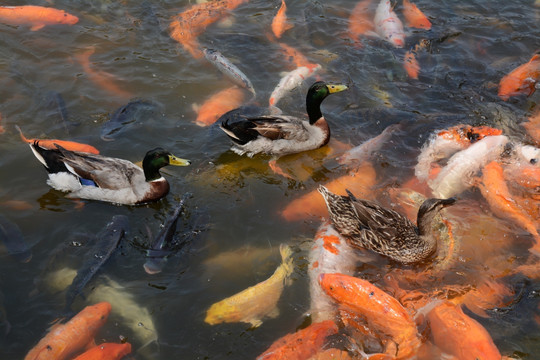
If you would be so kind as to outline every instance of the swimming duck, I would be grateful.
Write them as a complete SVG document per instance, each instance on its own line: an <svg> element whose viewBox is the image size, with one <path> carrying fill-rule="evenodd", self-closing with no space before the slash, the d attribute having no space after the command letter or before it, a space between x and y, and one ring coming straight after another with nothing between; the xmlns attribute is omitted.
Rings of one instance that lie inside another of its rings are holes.
<svg viewBox="0 0 540 360"><path fill-rule="evenodd" d="M399 263L408 264L420 262L426 259L434 253L437 247L437 241L431 232L433 218L438 214L440 210L455 203L456 198L441 199L431 198L424 201L418 211L416 226L404 216L392 210L384 208L370 201L358 199L351 193L347 191L348 196L342 196L331 193L321 184L318 189L324 198L334 227L340 234L348 238L351 245L360 248L366 248L385 256Z"/></svg>
<svg viewBox="0 0 540 360"><path fill-rule="evenodd" d="M35 156L45 167L49 174L48 184L55 189L69 193L67 197L97 200L130 205L144 203L158 200L168 194L170 186L166 179L160 174L159 169L167 165L186 166L190 164L189 160L178 158L162 148L158 148L148 151L142 162L142 168L127 160L82 152L70 151L56 144L56 149L47 149L39 145L39 140L29 145Z"/></svg>
<svg viewBox="0 0 540 360"><path fill-rule="evenodd" d="M274 171L278 172L275 163L277 159L282 156L319 148L327 144L330 138L330 129L321 112L320 106L322 102L328 95L346 90L348 86L337 84L329 84L319 81L310 86L306 96L306 108L308 116L307 120L292 116L282 115L267 115L252 117L244 117L239 121L231 123L227 117L221 122L220 127L230 138L234 142L232 150L239 155L246 154L250 157L260 153L273 155L270 165Z"/></svg>

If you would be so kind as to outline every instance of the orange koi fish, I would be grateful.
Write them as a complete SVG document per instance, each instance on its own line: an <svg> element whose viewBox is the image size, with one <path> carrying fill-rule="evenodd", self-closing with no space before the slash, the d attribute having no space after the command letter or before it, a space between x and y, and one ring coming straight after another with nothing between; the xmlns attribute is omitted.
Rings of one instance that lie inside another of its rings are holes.
<svg viewBox="0 0 540 360"><path fill-rule="evenodd" d="M131 353L131 347L130 343L116 344L118 343L103 343L92 348L72 360L118 360L122 359L126 355Z"/></svg>
<svg viewBox="0 0 540 360"><path fill-rule="evenodd" d="M461 360L475 360L479 359L486 360L500 360L501 356L491 337L484 327L475 320L464 314L461 308L448 301L442 301L427 313L426 319L431 331L434 343L447 354L452 355Z"/></svg>
<svg viewBox="0 0 540 360"><path fill-rule="evenodd" d="M284 55L288 58L290 62L294 63L296 67L305 67L312 64L311 63L300 51L299 51L293 47L281 42L279 44L281 48Z"/></svg>
<svg viewBox="0 0 540 360"><path fill-rule="evenodd" d="M57 144L68 150L73 151L89 153L95 154L99 154L99 150L94 147L93 146L81 143L63 140L51 139L29 139L24 136L20 127L16 125L16 127L20 134L21 139L25 142L32 145L35 141L39 141L39 145L44 148L51 149L56 149L56 144Z"/></svg>
<svg viewBox="0 0 540 360"><path fill-rule="evenodd" d="M372 19L372 15L369 13L368 8L372 0L362 0L355 5L348 20L348 34L351 40L355 42L359 41L359 37L367 33L374 31L374 25ZM357 43L359 47L362 44Z"/></svg>
<svg viewBox="0 0 540 360"><path fill-rule="evenodd" d="M345 189L348 189L359 197L371 199L373 195L369 189L376 183L376 174L375 170L370 163L365 162L357 168L349 173L324 185L332 192L341 195L346 195ZM311 216L321 217L327 215L327 210L325 202L317 190L313 190L288 204L284 210L280 214L286 221L296 221L305 219Z"/></svg>
<svg viewBox="0 0 540 360"><path fill-rule="evenodd" d="M538 111L527 120L529 121L525 122L521 123L521 124L527 131L527 132L536 143L538 145L540 145L540 111Z"/></svg>
<svg viewBox="0 0 540 360"><path fill-rule="evenodd" d="M347 311L355 314L365 319L366 325L371 329L386 338L386 353L404 359L414 355L421 344L414 320L404 307L394 298L372 284L365 280L337 273L331 274L320 274L319 283L325 292ZM395 354L389 353L395 350Z"/></svg>
<svg viewBox="0 0 540 360"><path fill-rule="evenodd" d="M331 349L324 350L316 353L316 354L309 358L309 360L353 360L353 357L346 351L333 348L329 348Z"/></svg>
<svg viewBox="0 0 540 360"><path fill-rule="evenodd" d="M200 126L207 126L211 125L223 114L240 106L244 100L244 91L236 86L227 88L216 93L209 97L198 110L195 123Z"/></svg>
<svg viewBox="0 0 540 360"><path fill-rule="evenodd" d="M31 25L30 31L35 31L39 30L48 25L61 24L65 24L72 25L77 23L79 19L77 16L68 13L63 10L39 6L26 5L24 6L0 6L0 23L3 23L11 25Z"/></svg>
<svg viewBox="0 0 540 360"><path fill-rule="evenodd" d="M327 320L319 323L313 323L306 328L291 334L286 335L276 341L262 354L255 359L260 360L278 360L282 359L293 360L299 360L308 359L322 349L326 338L338 332L338 326L331 320Z"/></svg>
<svg viewBox="0 0 540 360"><path fill-rule="evenodd" d="M512 96L517 96L523 94L529 96L533 94L536 88L535 87L540 76L540 54L535 54L530 61L517 67L508 74L502 78L499 84L499 88L498 95L502 100L507 101Z"/></svg>
<svg viewBox="0 0 540 360"><path fill-rule="evenodd" d="M95 346L94 339L97 332L106 322L111 310L111 305L107 302L103 302L90 306L86 307L65 324L56 324L41 341L26 355L25 360L62 360L67 359L78 351L90 346Z"/></svg>
<svg viewBox="0 0 540 360"><path fill-rule="evenodd" d="M420 70L420 66L417 60L416 59L415 53L411 50L410 50L405 53L404 60L404 67L408 75L411 79L418 79L418 75Z"/></svg>
<svg viewBox="0 0 540 360"><path fill-rule="evenodd" d="M6 133L5 132L5 128L0 124L0 134ZM0 112L0 122L2 121L2 115Z"/></svg>
<svg viewBox="0 0 540 360"><path fill-rule="evenodd" d="M504 218L509 218L532 234L537 240L537 246L540 246L537 239L540 239L537 229L538 223L529 217L523 209L516 204L511 195L503 175L503 170L500 164L496 161L492 161L483 168L482 182L478 185L484 197L489 204L492 211L496 214Z"/></svg>
<svg viewBox="0 0 540 360"><path fill-rule="evenodd" d="M408 0L403 0L403 14L406 20L409 27L424 29L428 30L431 29L432 24L426 16L416 5L412 3Z"/></svg>
<svg viewBox="0 0 540 360"><path fill-rule="evenodd" d="M277 39L280 39L284 32L290 29L294 26L288 22L286 15L286 5L284 0L282 0L280 8L277 13L273 19L271 26L272 30Z"/></svg>
<svg viewBox="0 0 540 360"><path fill-rule="evenodd" d="M466 293L461 297L452 298L451 302L457 305L461 303L467 307L470 311L479 316L487 319L489 316L486 312L486 310L508 306L511 301L512 296L515 295L512 289L504 284L493 281L486 281L478 286L478 287Z"/></svg>
<svg viewBox="0 0 540 360"><path fill-rule="evenodd" d="M200 47L197 38L210 25L224 17L232 10L248 0L216 0L193 5L185 11L180 13L174 17L170 24L170 36L181 44L194 58L199 59L205 56Z"/></svg>
<svg viewBox="0 0 540 360"><path fill-rule="evenodd" d="M92 47L82 53L74 55L75 57L80 64L90 80L101 88L109 93L122 99L127 100L133 97L133 94L127 91L122 89L115 83L116 77L109 73L102 71L97 71L93 69L90 65L90 56L95 53L95 49L96 48Z"/></svg>

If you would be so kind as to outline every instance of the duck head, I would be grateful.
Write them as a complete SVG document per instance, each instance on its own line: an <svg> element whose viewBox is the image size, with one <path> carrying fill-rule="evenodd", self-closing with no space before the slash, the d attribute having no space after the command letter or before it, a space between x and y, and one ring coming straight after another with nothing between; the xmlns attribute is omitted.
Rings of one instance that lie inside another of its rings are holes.
<svg viewBox="0 0 540 360"><path fill-rule="evenodd" d="M455 203L457 199L452 197L447 199L430 198L424 201L420 207L418 212L417 219L417 225L419 230L419 234L422 235L429 233L431 230L431 224L434 217L438 214L440 210Z"/></svg>
<svg viewBox="0 0 540 360"><path fill-rule="evenodd" d="M163 167L168 165L183 166L187 166L192 163L188 160L179 158L173 155L169 152L161 148L158 148L148 151L143 160L142 165L145 175L146 181L152 181L160 178L161 176L159 170Z"/></svg>

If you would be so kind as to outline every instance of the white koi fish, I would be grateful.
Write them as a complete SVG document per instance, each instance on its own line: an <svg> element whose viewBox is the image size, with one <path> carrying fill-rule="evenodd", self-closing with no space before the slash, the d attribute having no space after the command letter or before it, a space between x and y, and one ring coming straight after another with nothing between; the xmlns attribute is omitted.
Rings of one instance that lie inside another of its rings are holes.
<svg viewBox="0 0 540 360"><path fill-rule="evenodd" d="M299 67L292 71L286 73L280 80L278 84L271 94L269 101L270 107L275 107L278 101L286 94L302 84L304 80L312 76L320 69L321 69L321 65L317 64L307 64L309 65Z"/></svg>
<svg viewBox="0 0 540 360"><path fill-rule="evenodd" d="M311 303L309 312L313 323L334 319L337 314L337 308L334 300L325 293L318 282L319 275L326 273L340 273L352 276L355 270L357 262L361 260L357 250L350 247L345 239L334 229L330 223L324 222L319 228L315 236L314 242L309 254L309 266L308 271L310 282L310 291Z"/></svg>
<svg viewBox="0 0 540 360"><path fill-rule="evenodd" d="M458 152L451 157L447 164L433 181L427 182L431 188L435 197L442 198L448 198L460 193L468 188L472 185L472 179L485 165L499 157L508 141L507 137L502 134L497 136L488 136L475 143L466 149Z"/></svg>
<svg viewBox="0 0 540 360"><path fill-rule="evenodd" d="M400 48L404 46L405 34L403 28L403 24L392 9L391 5L389 0L381 0L376 10L374 21L376 31L378 35L392 44L396 47Z"/></svg>

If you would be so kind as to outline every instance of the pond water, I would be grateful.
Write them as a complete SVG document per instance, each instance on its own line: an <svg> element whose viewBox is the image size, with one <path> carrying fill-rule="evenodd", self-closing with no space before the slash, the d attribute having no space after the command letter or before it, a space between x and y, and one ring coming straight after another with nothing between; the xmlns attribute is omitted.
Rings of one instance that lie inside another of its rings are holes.
<svg viewBox="0 0 540 360"><path fill-rule="evenodd" d="M196 126L194 106L232 83L205 60L196 60L167 34L171 17L191 6L194 1L77 1L55 0L35 3L65 10L80 17L78 24L51 26L32 32L25 26L0 25L0 112L5 133L0 134L0 212L19 226L34 255L29 263L20 263L1 250L0 285L5 313L12 328L0 340L0 359L21 359L44 334L52 321L62 315L65 294L59 280L50 280L50 273L80 268L92 255L91 236L104 228L114 215L127 215L131 226L125 240L88 286L86 299L79 296L72 308L78 311L91 301L90 290L114 282L140 309L131 312L142 320L133 323L113 313L96 339L117 342L122 335L137 349L154 336L138 335L152 320L156 341L131 355L136 359L251 359L263 352L274 340L305 325L309 306L308 253L320 219L314 218L287 223L278 213L292 200L347 172L335 159L336 155L318 151L283 158L277 163L296 179L287 179L270 171L267 157L244 158L230 151L230 141L217 126ZM312 62L321 64L318 79L349 84L349 90L327 98L321 108L331 127L333 140L354 146L381 133L390 124L401 124L400 129L371 159L378 178L374 191L382 202L389 203L388 190L410 180L422 145L433 131L460 124L489 125L500 129L513 140L529 142L521 123L535 111L540 94L503 101L497 96L497 85L503 76L528 60L540 46L540 5L532 0L415 1L434 24L430 31L406 28L406 46L401 50L380 39L366 36L357 47L346 35L348 18L356 0L320 1L301 0L287 3L287 15L295 26L284 34L280 41L298 49ZM147 150L160 146L193 163L190 167L167 167L162 171L172 187L167 197L155 203L139 206L121 206L95 201L74 201L46 185L47 174L17 133L17 124L28 138L67 139L94 145L104 155L140 162ZM533 237L512 223L493 216L478 190L472 189L460 195L460 201L449 211L456 226L459 260L442 278L450 284L477 286L486 273L489 279L526 261ZM209 26L199 38L201 45L219 50L249 77L257 93L255 104L265 106L282 73L294 68L267 35L280 1L251 0L239 6L225 19ZM253 329L246 323L209 325L204 322L205 313L211 304L268 278L280 262L278 247L284 242L293 248L295 268L290 286L286 287L278 303L280 315ZM484 319L471 314L488 330L502 354L532 359L540 352L540 330L537 322L540 282L518 275L505 280L514 290L513 301ZM203 219L185 247L170 257L162 272L153 276L144 272L145 248L185 192L191 193L176 236L188 236L198 218ZM110 142L101 139L101 127L117 109L132 99L141 99L151 104L136 121L122 127ZM430 47L417 53L421 70L417 80L409 79L401 62L406 51L427 38ZM280 102L280 108L287 113L303 114L310 79ZM359 269L375 283L393 264L384 263ZM87 52L92 70L113 75L103 84L96 83L79 59ZM64 99L65 112L60 112L59 99ZM15 1L5 1L2 5L20 5Z"/></svg>

